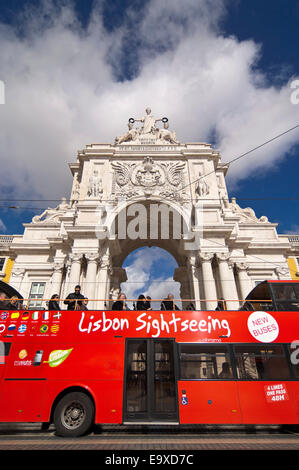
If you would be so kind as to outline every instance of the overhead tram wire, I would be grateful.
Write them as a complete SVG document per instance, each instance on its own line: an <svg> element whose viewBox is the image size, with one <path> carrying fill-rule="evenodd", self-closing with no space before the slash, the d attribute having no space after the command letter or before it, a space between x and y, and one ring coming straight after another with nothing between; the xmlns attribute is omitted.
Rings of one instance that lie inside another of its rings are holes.
<svg viewBox="0 0 299 470"><path fill-rule="evenodd" d="M236 157L222 165L222 167L229 165L245 157L245 156L274 141L292 131L299 128L299 123L283 132L270 139L259 145ZM212 171L198 178L192 182L184 186L175 192L177 193L181 192L181 191L211 174L216 173L216 170L212 170ZM0 205L0 209L3 208L19 209L28 210L40 210L44 208L22 208L18 206L9 206L5 207ZM22 201L31 202L54 201L59 201L62 199L56 200L47 199L43 200L24 200ZM254 255L249 256L254 257L267 264L272 263L269 261L261 258ZM215 240L209 240L225 248L226 246L219 243L215 242ZM19 201L19 199L15 200L0 200L4 202L12 201ZM129 202L134 202L134 200L140 200L133 197ZM273 200L270 198L261 198L261 200ZM101 201L111 202L112 199L103 200ZM219 200L221 198L214 198L215 200ZM193 201L193 199L189 199L187 200ZM296 201L299 198L295 198ZM278 198L273 198L276 200ZM277 265L276 267L281 267Z"/></svg>
<svg viewBox="0 0 299 470"><path fill-rule="evenodd" d="M249 154L276 140L279 138L296 129L299 128L299 124L296 125L279 134L274 137L255 147L225 163L221 165L220 166L224 167L233 163L234 163ZM211 174L216 173L217 170L212 170L212 171L200 177L193 181L193 182L189 183L178 190L176 191L177 193L194 184L207 176Z"/></svg>
<svg viewBox="0 0 299 470"><path fill-rule="evenodd" d="M294 126L253 148L225 163L220 166L225 167L223 166L229 165L243 158L253 152L274 141L294 130L299 128L299 124ZM25 202L60 202L62 199L0 199L0 203L3 202L16 202L20 201ZM217 170L212 170L212 171L183 186L183 187L176 191L177 194L186 188L196 183L207 176L211 174L216 173ZM299 197L293 198L287 197L289 198L239 198L239 200L299 200ZM0 208L24 209L17 206L0 206ZM115 201L115 199L102 199L101 202L111 202ZM30 210L38 210L44 208L24 208ZM139 198L133 198L129 201L134 203L134 200L139 200ZM211 200L219 200L219 198L205 198ZM186 198L187 201L193 201L193 199ZM86 199L83 199L78 201L81 202Z"/></svg>
<svg viewBox="0 0 299 470"><path fill-rule="evenodd" d="M238 201L295 201L293 202L299 201L299 195L296 197L289 197L291 196L285 197L238 197ZM24 206L14 205L1 205L4 202L16 202L21 201L21 199L14 199L8 200L6 199L0 200L0 209L15 209L22 210L41 210L45 209L45 206L37 207ZM22 203L23 202L57 202L62 201L57 199L44 199L28 200L22 199ZM205 197L205 201L220 201L220 197ZM115 202L115 199L101 199L101 203L104 202L110 203ZM184 198L184 201L189 202L195 201L198 199L192 198ZM86 201L86 199L81 199L77 202L82 202ZM197 182L199 179L189 184L191 185ZM167 199L160 199L163 200L167 201ZM131 199L129 202L133 201Z"/></svg>
<svg viewBox="0 0 299 470"><path fill-rule="evenodd" d="M254 258L258 260L262 263L271 264L273 268L274 267L277 268L281 268L281 265L276 264L268 260L266 260L256 255L250 254L248 254L249 257ZM216 244L217 245L222 247L223 248L227 248L227 246L220 243L213 239L210 239L206 238L205 240ZM292 272L296 273L298 271L293 269L288 266L289 271ZM243 256L243 250L239 249L236 249L233 251L237 252L239 251Z"/></svg>
<svg viewBox="0 0 299 470"><path fill-rule="evenodd" d="M281 265L262 258L256 255L250 254L249 253L249 257L257 259L259 263L265 264L271 264L272 267L277 268L281 268ZM152 280L149 282L170 283L177 282L181 284L188 284L189 282L190 281L186 281L164 280ZM227 248L227 246L221 243L216 241L213 239L206 238L205 240L213 243L222 248ZM132 284L144 283L144 281L138 281L134 280L136 281L126 281L123 283ZM97 284L103 282L107 282L105 281L88 281L87 283L93 284ZM289 271L292 272L296 273L298 271L293 269L288 266ZM239 249L235 249L235 253L239 251L243 256L243 250ZM231 279L224 279L221 281L226 282L231 282ZM214 280L207 280L204 282L214 282ZM32 281L28 281L28 283L30 282Z"/></svg>

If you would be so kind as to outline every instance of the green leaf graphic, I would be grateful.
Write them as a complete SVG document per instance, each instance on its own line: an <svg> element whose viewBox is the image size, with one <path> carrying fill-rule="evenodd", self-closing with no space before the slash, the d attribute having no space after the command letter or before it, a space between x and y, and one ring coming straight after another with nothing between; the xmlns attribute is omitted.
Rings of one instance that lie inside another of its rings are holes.
<svg viewBox="0 0 299 470"><path fill-rule="evenodd" d="M65 350L55 350L50 353L48 362L50 367L56 367L60 365L69 355L73 349L72 347L71 349Z"/></svg>

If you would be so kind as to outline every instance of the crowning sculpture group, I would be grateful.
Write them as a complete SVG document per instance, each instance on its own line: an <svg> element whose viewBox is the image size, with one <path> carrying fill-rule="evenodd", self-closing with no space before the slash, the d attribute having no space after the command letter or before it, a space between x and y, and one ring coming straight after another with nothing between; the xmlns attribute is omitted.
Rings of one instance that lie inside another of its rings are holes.
<svg viewBox="0 0 299 470"><path fill-rule="evenodd" d="M130 118L128 122L128 132L122 135L115 138L115 144L118 145L125 142L133 142L137 144L142 143L139 139L155 139L156 143L162 143L166 141L167 143L179 145L181 143L177 140L176 133L169 130L168 118L164 117L159 119L155 119L151 114L151 109L146 107L146 115L140 119ZM139 129L133 127L135 122L141 122L143 126ZM158 128L156 125L157 122L163 122L163 128Z"/></svg>

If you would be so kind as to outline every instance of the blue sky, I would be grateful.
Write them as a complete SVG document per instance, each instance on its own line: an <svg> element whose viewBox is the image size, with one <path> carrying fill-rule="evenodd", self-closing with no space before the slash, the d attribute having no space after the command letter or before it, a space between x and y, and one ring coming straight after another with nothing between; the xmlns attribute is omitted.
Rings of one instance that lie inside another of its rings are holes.
<svg viewBox="0 0 299 470"><path fill-rule="evenodd" d="M75 160L77 150L92 142L113 142L115 136L123 133L129 116L142 114L146 106L151 106L154 113L168 115L172 127L182 141L209 141L222 151L223 161L228 161L299 123L299 105L290 103L291 81L299 77L298 37L299 1L277 0L270 2L235 0L185 0L167 0L61 1L12 0L0 3L0 79L5 82L6 104L0 106L0 137L2 180L0 191L0 231L9 234L23 233L22 222L30 222L34 214L57 205L62 196L69 196L71 181L67 163ZM229 194L236 197L240 207L252 207L258 217L265 214L271 222L277 222L279 233L299 233L298 188L299 158L299 133L298 129L231 165L227 179ZM151 278L158 274L153 262ZM170 266L174 262L170 257L166 263ZM133 253L128 265L136 260ZM168 279L169 272L162 275Z"/></svg>
<svg viewBox="0 0 299 470"><path fill-rule="evenodd" d="M169 292L173 294L176 300L180 299L180 284L173 281L173 275L174 271L178 266L174 258L166 251L157 247L144 247L136 250L128 255L123 265L126 270L128 280L120 286L125 292L128 299L134 299L138 298L140 294L147 296L149 295L152 299L152 307L159 310L161 302L154 300L165 298ZM128 301L129 307L132 307L133 302ZM181 303L177 300L177 305L181 308Z"/></svg>

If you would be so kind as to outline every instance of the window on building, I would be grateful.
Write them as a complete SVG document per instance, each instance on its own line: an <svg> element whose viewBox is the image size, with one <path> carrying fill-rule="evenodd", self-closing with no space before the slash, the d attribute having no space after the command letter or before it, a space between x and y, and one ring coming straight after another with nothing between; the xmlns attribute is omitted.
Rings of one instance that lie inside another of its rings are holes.
<svg viewBox="0 0 299 470"><path fill-rule="evenodd" d="M31 284L31 288L29 296L30 300L29 304L29 308L37 308L42 306L42 301L36 300L39 299L43 299L45 290L45 287L46 283L44 282L34 282Z"/></svg>
<svg viewBox="0 0 299 470"><path fill-rule="evenodd" d="M290 378L290 373L286 357L285 358L283 347L280 345L273 345L269 346L265 345L242 345L238 346L235 346L235 351L237 371L237 375L240 380L285 380Z"/></svg>
<svg viewBox="0 0 299 470"><path fill-rule="evenodd" d="M224 345L187 345L180 345L180 363L181 379L232 379L233 377L230 355L228 347Z"/></svg>
<svg viewBox="0 0 299 470"><path fill-rule="evenodd" d="M0 272L3 272L4 271L5 261L6 263L6 258L4 257L0 257Z"/></svg>

